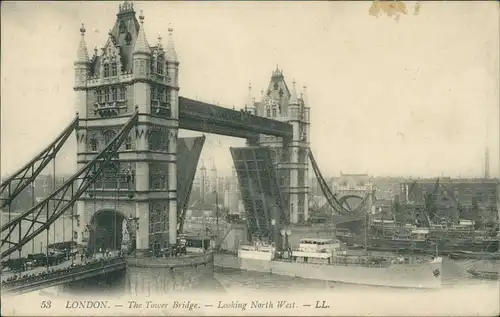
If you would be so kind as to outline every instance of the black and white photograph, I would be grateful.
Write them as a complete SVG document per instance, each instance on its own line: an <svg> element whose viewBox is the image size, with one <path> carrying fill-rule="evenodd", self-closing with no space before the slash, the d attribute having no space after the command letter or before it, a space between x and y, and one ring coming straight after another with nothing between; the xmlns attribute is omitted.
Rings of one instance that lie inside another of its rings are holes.
<svg viewBox="0 0 500 317"><path fill-rule="evenodd" d="M500 9L496 1L2 1L1 6L0 200L1 234L1 316L495 316L500 314Z"/></svg>

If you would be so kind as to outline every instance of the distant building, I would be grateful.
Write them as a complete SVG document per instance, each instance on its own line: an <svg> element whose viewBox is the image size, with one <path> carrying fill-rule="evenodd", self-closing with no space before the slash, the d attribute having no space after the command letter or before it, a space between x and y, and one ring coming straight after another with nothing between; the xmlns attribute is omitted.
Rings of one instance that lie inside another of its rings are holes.
<svg viewBox="0 0 500 317"><path fill-rule="evenodd" d="M374 185L375 195L377 199L394 200L396 195L400 194L400 184L405 182L405 178L401 177L374 177L373 179Z"/></svg>
<svg viewBox="0 0 500 317"><path fill-rule="evenodd" d="M436 194L435 204L438 209L439 217L447 218L451 217L456 223L461 219L468 219L478 221L497 221L498 217L497 201L499 180L495 179L485 179L481 178L473 179L463 179L439 178L439 183L437 179L425 179L409 180L400 184L399 197L400 202L406 204L424 207L426 202L425 197L429 194Z"/></svg>
<svg viewBox="0 0 500 317"><path fill-rule="evenodd" d="M340 177L334 178L332 183L332 187L334 192L339 191L351 191L368 192L373 189L373 179L367 174L347 174L341 173Z"/></svg>

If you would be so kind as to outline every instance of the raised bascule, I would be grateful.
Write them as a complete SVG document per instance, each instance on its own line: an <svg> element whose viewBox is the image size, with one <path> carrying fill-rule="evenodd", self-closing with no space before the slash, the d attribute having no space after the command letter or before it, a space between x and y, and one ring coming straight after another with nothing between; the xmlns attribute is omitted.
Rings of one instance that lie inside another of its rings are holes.
<svg viewBox="0 0 500 317"><path fill-rule="evenodd" d="M133 4L125 1L119 8L115 23L103 48L89 55L85 39L85 26L80 27L81 38L74 64L75 78L75 103L77 116L53 143L0 185L1 208L8 213L8 221L2 225L2 261L34 253L32 241L46 234L48 243L49 231L55 230L55 221L67 215L72 218L72 239L92 254L100 249L119 250L123 239L122 227L127 228L132 245L129 249L130 256L121 263L92 270L94 276L124 268L125 263L144 267L153 262L156 267L183 267L179 258L146 260L156 256L158 251L176 247L183 228L190 193L205 137L178 138L178 129L186 129L247 139L247 147L231 149L245 209L249 236L267 237L276 242L278 230L305 223L309 216L308 204L309 186L308 181L309 161L332 210L344 215L349 213L328 187L310 150L310 106L305 86L299 96L294 83L290 89L284 79L283 71L277 67L272 73L268 88L262 92L261 101L256 101L250 88L244 107L238 111L179 96L179 61L174 45L171 27L165 47L160 36L155 46L149 43L146 36L145 18L141 11L137 19ZM46 198L14 217L9 204L25 189L32 185L36 177L50 163L73 131L76 135L78 171ZM72 281L87 278L92 275L79 268ZM40 282L31 288L23 284L18 292L42 288ZM208 256L194 259L195 266L211 260ZM69 282L57 276L60 284Z"/></svg>

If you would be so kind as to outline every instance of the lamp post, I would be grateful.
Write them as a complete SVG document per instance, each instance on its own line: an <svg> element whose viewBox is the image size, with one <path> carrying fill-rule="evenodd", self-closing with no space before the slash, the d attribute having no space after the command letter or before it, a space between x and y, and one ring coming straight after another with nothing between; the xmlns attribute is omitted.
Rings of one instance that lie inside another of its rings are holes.
<svg viewBox="0 0 500 317"><path fill-rule="evenodd" d="M283 241L283 249L285 249L285 250L289 248L289 238L288 238L291 234L292 233L291 229L288 228L284 229L286 228L280 230L280 232L281 236L285 238Z"/></svg>
<svg viewBox="0 0 500 317"><path fill-rule="evenodd" d="M214 190L213 193L215 195L216 213L216 219L217 235L221 234L220 233L219 224L219 209L218 194L216 190Z"/></svg>
<svg viewBox="0 0 500 317"><path fill-rule="evenodd" d="M87 251L91 251L93 255L94 251L95 245L95 235L91 234L92 228L90 224L86 224L86 228L85 231L86 231L88 236L87 239L90 243L91 248ZM92 236L92 241L90 241L90 237Z"/></svg>
<svg viewBox="0 0 500 317"><path fill-rule="evenodd" d="M133 235L134 239L132 239L132 235L130 231L129 233L129 242L130 244L135 243L135 249L137 249L137 232L139 229L139 221L138 223L139 217L135 216L134 218L131 213L127 219L127 221L131 223L131 231L135 229L135 234ZM135 256L137 256L137 252L135 252Z"/></svg>

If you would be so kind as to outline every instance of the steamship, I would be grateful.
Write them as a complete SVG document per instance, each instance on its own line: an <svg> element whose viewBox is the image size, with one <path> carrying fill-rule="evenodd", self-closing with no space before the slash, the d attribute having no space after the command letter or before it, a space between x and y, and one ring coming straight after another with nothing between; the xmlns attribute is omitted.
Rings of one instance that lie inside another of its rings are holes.
<svg viewBox="0 0 500 317"><path fill-rule="evenodd" d="M310 279L356 284L379 286L410 288L441 288L442 258L437 256L429 258L394 256L374 256L366 254L358 255L349 254L347 249L330 239L305 238L300 240L299 247L294 250L290 249L278 252L274 246L257 243L240 247L237 255L225 254L219 254L214 257L215 265L221 267L228 267L242 270L268 273Z"/></svg>
<svg viewBox="0 0 500 317"><path fill-rule="evenodd" d="M403 251L427 253L433 253L437 246L441 254L449 254L463 252L490 253L496 253L499 249L499 242L500 238L498 232L479 230L474 230L471 226L465 225L457 225L445 227L431 224L430 228L428 227L419 227L412 225L401 226L397 228L389 225L389 229L376 232L373 232L366 237L367 249L374 251ZM344 231L338 231L337 238L351 247L363 245L365 238L363 234L357 235Z"/></svg>

